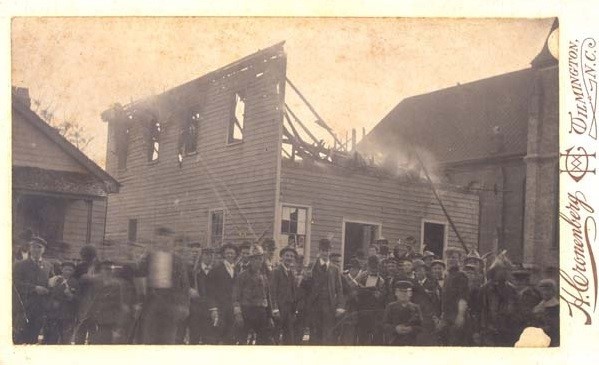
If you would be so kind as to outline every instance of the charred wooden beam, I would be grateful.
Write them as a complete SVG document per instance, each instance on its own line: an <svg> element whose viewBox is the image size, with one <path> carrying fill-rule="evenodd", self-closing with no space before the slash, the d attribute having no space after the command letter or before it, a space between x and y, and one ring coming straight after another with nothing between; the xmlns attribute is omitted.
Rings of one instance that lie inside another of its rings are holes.
<svg viewBox="0 0 599 365"><path fill-rule="evenodd" d="M286 77L286 81L297 94L310 110L314 115L317 119L317 124L319 125L329 132L332 137L336 140L337 140L337 138L330 127L326 124L321 116L320 116L309 102L297 88L289 79L290 78Z"/></svg>
<svg viewBox="0 0 599 365"><path fill-rule="evenodd" d="M286 111L291 115L294 119L310 137L314 142L318 143L319 141L303 123L290 108L285 102Z"/></svg>

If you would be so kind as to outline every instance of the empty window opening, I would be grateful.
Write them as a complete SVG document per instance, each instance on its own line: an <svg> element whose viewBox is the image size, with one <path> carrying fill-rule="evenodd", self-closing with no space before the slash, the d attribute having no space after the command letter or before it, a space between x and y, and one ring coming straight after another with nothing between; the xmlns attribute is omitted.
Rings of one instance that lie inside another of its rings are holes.
<svg viewBox="0 0 599 365"><path fill-rule="evenodd" d="M150 140L148 157L149 161L154 161L158 160L159 156L160 144L160 135L162 130L160 122L156 121L153 121L150 126L151 130L150 131Z"/></svg>
<svg viewBox="0 0 599 365"><path fill-rule="evenodd" d="M235 93L235 99L234 112L230 122L229 129L229 135L228 142L231 143L241 141L243 140L244 128L244 122L246 109L246 105L244 97L238 93Z"/></svg>
<svg viewBox="0 0 599 365"><path fill-rule="evenodd" d="M202 115L198 112L192 114L191 118L188 119L183 127L182 134L182 151L184 155L188 155L197 152L197 141L198 137L199 123L201 116Z"/></svg>
<svg viewBox="0 0 599 365"><path fill-rule="evenodd" d="M224 229L224 210L215 210L210 212L210 246L218 246L222 245L223 241Z"/></svg>
<svg viewBox="0 0 599 365"><path fill-rule="evenodd" d="M133 242L137 241L137 232L138 220L136 219L129 219L128 226L128 241Z"/></svg>

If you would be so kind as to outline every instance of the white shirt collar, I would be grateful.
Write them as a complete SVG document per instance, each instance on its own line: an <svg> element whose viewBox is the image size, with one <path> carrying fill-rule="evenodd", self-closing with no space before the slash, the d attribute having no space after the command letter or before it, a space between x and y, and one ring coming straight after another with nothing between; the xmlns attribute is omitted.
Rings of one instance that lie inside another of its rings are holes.
<svg viewBox="0 0 599 365"><path fill-rule="evenodd" d="M319 258L320 265L326 265L327 269L328 269L330 261L331 260L326 260L326 262L323 258Z"/></svg>
<svg viewBox="0 0 599 365"><path fill-rule="evenodd" d="M235 265L230 263L229 262L225 260L224 263L225 267L227 271L231 277L232 278L234 277L234 273Z"/></svg>

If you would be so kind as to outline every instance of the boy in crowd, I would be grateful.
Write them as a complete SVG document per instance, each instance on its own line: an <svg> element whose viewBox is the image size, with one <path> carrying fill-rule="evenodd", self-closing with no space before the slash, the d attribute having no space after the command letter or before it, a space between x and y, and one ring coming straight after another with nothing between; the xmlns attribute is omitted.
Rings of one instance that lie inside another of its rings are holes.
<svg viewBox="0 0 599 365"><path fill-rule="evenodd" d="M45 342L48 344L70 344L75 326L76 320L76 313L78 285L77 280L73 277L75 269L74 263L70 262L63 262L61 265L61 273L49 279L49 285L50 309L48 313L47 325L45 332Z"/></svg>
<svg viewBox="0 0 599 365"><path fill-rule="evenodd" d="M422 315L418 306L410 301L412 294L413 283L409 281L400 280L395 283L394 288L397 301L388 304L385 309L383 320L384 327L387 335L386 343L390 345L403 346L415 345L417 337L422 325Z"/></svg>

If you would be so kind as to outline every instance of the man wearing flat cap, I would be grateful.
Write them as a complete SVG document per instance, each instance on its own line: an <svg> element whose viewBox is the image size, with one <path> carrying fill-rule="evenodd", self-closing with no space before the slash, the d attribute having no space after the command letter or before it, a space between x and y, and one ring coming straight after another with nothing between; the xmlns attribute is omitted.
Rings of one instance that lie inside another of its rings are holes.
<svg viewBox="0 0 599 365"><path fill-rule="evenodd" d="M42 257L48 244L42 237L33 236L29 243L30 249L28 258L24 260L15 262L13 266L13 322L13 340L15 344L34 344L38 342L38 336L44 324L45 316L48 303L48 281L52 274L52 265Z"/></svg>
<svg viewBox="0 0 599 365"><path fill-rule="evenodd" d="M399 280L394 283L394 289L397 301L388 304L385 309L383 320L384 326L386 333L386 343L390 345L399 346L406 346L415 345L418 333L420 332L422 324L422 315L418 306L410 301L412 294L413 285L411 281Z"/></svg>
<svg viewBox="0 0 599 365"><path fill-rule="evenodd" d="M294 270L294 266L296 262L297 252L293 247L288 246L279 251L280 260L280 264L273 270L271 282L272 313L276 322L275 341L281 337L281 343L285 345L291 345L296 344L294 324L295 324L296 313L297 285Z"/></svg>
<svg viewBox="0 0 599 365"><path fill-rule="evenodd" d="M249 260L250 264L248 269L239 275L234 285L233 294L233 308L235 317L237 323L243 323L246 332L254 331L256 335L256 345L269 345L273 344L272 333L273 326L272 321L272 308L270 288L268 279L263 270L264 258L264 249L259 245L253 245L250 251Z"/></svg>
<svg viewBox="0 0 599 365"><path fill-rule="evenodd" d="M312 283L310 292L307 303L309 308L312 322L310 328L311 328L310 339L311 343L321 345L331 345L335 343L334 334L335 318L342 315L345 311L341 276L340 269L330 262L331 241L327 239L321 239L319 242L319 253L318 258L312 269Z"/></svg>

